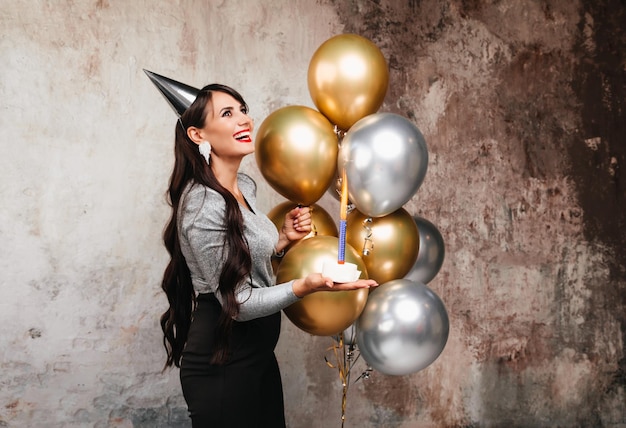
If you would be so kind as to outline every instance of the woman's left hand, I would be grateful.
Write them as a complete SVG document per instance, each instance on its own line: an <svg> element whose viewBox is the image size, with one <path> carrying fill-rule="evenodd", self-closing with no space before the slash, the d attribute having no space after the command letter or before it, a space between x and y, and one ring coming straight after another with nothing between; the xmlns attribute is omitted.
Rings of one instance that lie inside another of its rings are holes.
<svg viewBox="0 0 626 428"><path fill-rule="evenodd" d="M312 229L312 222L311 211L309 207L296 207L288 212L285 216L284 222L280 232L279 242L276 249L279 251L285 247L291 242L301 239L308 235Z"/></svg>

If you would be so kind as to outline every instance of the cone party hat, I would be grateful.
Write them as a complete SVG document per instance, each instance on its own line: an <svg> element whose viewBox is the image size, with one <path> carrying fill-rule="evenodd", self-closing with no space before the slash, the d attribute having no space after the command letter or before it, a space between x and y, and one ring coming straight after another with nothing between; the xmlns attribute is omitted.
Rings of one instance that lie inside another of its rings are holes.
<svg viewBox="0 0 626 428"><path fill-rule="evenodd" d="M186 109L191 105L196 98L200 90L190 86L152 72L144 69L144 71L153 83L159 90L179 117L183 114Z"/></svg>

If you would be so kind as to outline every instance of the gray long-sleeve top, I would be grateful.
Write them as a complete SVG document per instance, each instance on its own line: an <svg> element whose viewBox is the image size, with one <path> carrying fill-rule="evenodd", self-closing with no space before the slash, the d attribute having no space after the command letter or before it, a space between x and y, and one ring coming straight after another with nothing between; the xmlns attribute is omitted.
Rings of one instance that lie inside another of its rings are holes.
<svg viewBox="0 0 626 428"><path fill-rule="evenodd" d="M199 184L189 184L183 193L178 212L178 233L182 252L190 269L193 286L196 293L213 293L221 303L221 295L217 290L220 276L228 250L225 240L226 229L225 220L225 202L221 195L212 189ZM238 177L238 185L250 208L240 204L244 222L244 235L250 250L252 261L251 275L247 279L236 291L236 297L241 306L237 321L244 321L269 315L277 312L299 300L292 288L293 281L276 285L271 263L271 257L278 239L278 231L269 218L256 210L256 185L252 178L239 172Z"/></svg>

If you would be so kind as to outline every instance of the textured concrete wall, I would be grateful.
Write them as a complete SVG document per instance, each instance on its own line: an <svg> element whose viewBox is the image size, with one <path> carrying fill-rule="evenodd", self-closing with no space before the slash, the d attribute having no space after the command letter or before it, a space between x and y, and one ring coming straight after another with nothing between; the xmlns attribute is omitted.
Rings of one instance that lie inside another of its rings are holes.
<svg viewBox="0 0 626 428"><path fill-rule="evenodd" d="M345 30L370 37L381 46L390 60L392 86L384 108L412 118L424 130L432 157L425 183L408 207L442 227L448 251L443 271L431 284L446 303L452 317L450 342L440 359L428 369L406 380L377 376L363 386L362 394L387 426L626 426L625 330L626 266L623 250L626 241L625 182L620 170L626 160L626 68L623 2L517 1L447 1L335 2ZM365 426L374 420L370 411Z"/></svg>
<svg viewBox="0 0 626 428"><path fill-rule="evenodd" d="M623 167L626 161L625 134L626 13L621 1L572 2L568 0L436 1L397 0L224 2L184 1L56 1L0 3L0 139L3 149L0 159L0 326L0 427L124 427L189 426L175 370L161 373L164 356L157 320L166 305L158 284L167 258L159 237L169 211L163 198L171 163L174 115L142 72L142 67L196 86L217 80L242 90L258 124L274 109L289 104L311 105L305 75L311 55L324 40L345 31L369 37L379 45L391 65L390 86L383 109L409 117L425 134L431 160L424 185L405 208L436 223L446 240L446 262L431 286L445 302L452 323L449 343L437 362L415 375L396 377L377 374L349 386L346 427L499 426L626 426L626 261L624 256L626 213ZM337 372L325 365L331 338L311 337L286 321L277 353L282 367L289 427L339 427L341 388ZM243 165L260 182L261 208L267 212L282 199L264 183L251 157ZM337 209L336 201L325 199L320 203L331 211ZM366 368L360 360L355 374Z"/></svg>

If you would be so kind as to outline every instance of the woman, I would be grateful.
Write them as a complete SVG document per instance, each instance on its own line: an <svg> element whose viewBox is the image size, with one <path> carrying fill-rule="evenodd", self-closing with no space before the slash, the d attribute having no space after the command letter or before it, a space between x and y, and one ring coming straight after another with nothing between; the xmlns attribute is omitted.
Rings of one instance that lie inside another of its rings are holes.
<svg viewBox="0 0 626 428"><path fill-rule="evenodd" d="M281 310L308 294L318 291L347 290L377 286L374 280L362 280L345 284L337 284L317 273L275 286L270 257L282 252L289 243L307 236L311 229L311 215L308 207L297 207L287 213L280 233L267 217L258 211L255 204L256 186L251 177L238 172L243 157L255 151L252 139L253 123L248 114L248 107L239 93L225 85L211 84L200 90L194 102L182 114L176 126L175 163L169 187L172 216L164 233L164 242L171 256L162 284L171 306L161 317L167 356L166 366L180 366L181 385L194 427L284 427L283 395L280 375L274 352L280 330Z"/></svg>

